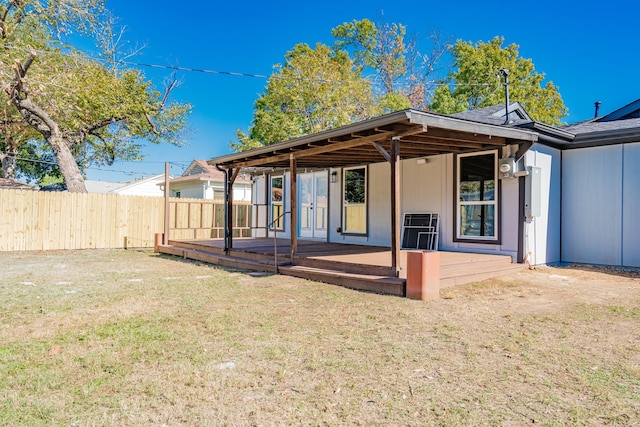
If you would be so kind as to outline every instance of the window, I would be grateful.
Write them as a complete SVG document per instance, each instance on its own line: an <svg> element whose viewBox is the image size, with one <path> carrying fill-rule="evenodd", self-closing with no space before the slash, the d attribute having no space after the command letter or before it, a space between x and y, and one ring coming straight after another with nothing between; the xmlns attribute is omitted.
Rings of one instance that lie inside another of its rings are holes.
<svg viewBox="0 0 640 427"><path fill-rule="evenodd" d="M354 168L344 169L343 186L343 233L366 234L367 228L367 181L366 167L358 167Z"/></svg>
<svg viewBox="0 0 640 427"><path fill-rule="evenodd" d="M270 219L271 229L280 230L284 230L284 219L282 215L284 211L283 202L283 198L284 176L271 176L270 195L270 203L271 207L270 212Z"/></svg>
<svg viewBox="0 0 640 427"><path fill-rule="evenodd" d="M458 155L457 160L457 239L497 241L497 205L497 151Z"/></svg>

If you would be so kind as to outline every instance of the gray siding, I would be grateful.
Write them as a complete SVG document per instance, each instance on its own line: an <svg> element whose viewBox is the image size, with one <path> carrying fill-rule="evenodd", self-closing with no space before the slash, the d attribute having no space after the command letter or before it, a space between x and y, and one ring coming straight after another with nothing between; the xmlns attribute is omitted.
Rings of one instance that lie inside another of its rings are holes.
<svg viewBox="0 0 640 427"><path fill-rule="evenodd" d="M622 265L623 212L622 207L623 185L623 145L616 145L563 151L562 175L562 261L567 262L613 265Z"/></svg>
<svg viewBox="0 0 640 427"><path fill-rule="evenodd" d="M640 266L640 189L638 188L640 185L640 143L626 144L623 148L624 163L623 164L623 227L622 264L625 266Z"/></svg>

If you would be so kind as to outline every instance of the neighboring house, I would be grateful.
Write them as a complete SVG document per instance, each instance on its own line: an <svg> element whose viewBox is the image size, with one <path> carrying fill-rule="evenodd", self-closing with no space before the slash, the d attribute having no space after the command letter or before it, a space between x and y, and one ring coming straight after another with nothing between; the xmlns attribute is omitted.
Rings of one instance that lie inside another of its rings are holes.
<svg viewBox="0 0 640 427"><path fill-rule="evenodd" d="M26 184L10 179L4 178L0 178L0 189L26 189L33 190L34 188Z"/></svg>
<svg viewBox="0 0 640 427"><path fill-rule="evenodd" d="M117 182L113 182L86 180L85 185L89 193L113 194L128 195L145 196L162 197L164 193L161 187L164 183L164 174L159 174L150 177L121 183Z"/></svg>
<svg viewBox="0 0 640 427"><path fill-rule="evenodd" d="M640 104L638 100L605 116L562 128L557 128L533 121L519 103L512 103L507 111L504 105L448 116L414 110L405 110L350 125L253 150L214 158L208 163L232 171L251 171L254 175L254 233L256 237L277 235L291 239L292 246L299 239L381 246L424 247L419 241L435 231L439 250L510 255L514 261L541 264L564 262L640 267L640 224L636 213L640 211L640 193L635 187L640 181ZM437 222L421 223L432 214L437 214Z"/></svg>
<svg viewBox="0 0 640 427"><path fill-rule="evenodd" d="M179 177L171 179L170 184L170 192L171 197L212 199L224 200L224 188L225 174L203 160L194 160L185 170L183 174ZM233 185L233 201L251 201L252 187L252 182L251 177L245 174L239 174Z"/></svg>

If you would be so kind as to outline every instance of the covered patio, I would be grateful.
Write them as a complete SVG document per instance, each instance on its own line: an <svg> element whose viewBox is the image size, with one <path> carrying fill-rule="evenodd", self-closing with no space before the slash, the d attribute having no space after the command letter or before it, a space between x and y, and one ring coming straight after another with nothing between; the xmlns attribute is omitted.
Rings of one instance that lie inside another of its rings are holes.
<svg viewBox="0 0 640 427"><path fill-rule="evenodd" d="M402 250L401 217L402 184L400 162L409 159L424 159L445 154L460 154L488 150L519 159L537 140L537 135L529 131L503 126L492 125L410 109L280 143L211 159L209 163L225 173L225 231L223 240L171 241L165 236L163 252L210 259L215 254L215 262L240 266L242 260L248 260L244 268L274 270L277 264L279 272L355 287L352 283L360 279L351 276L331 280L329 276L358 274L371 276L367 282L395 281L399 283L395 290L369 288L365 289L403 295L406 272L406 251ZM329 224L327 236L320 240L302 240L298 234L299 226L298 174L308 171L326 171L376 163L380 165L388 164L388 188L387 212L372 212L373 217L389 218L389 222L376 230L385 237L384 248L371 240L367 245L355 244L353 236L334 224ZM283 210L278 218L271 212L264 230L266 236L272 236L277 230L269 229L279 217L288 216L288 234L286 239L277 238L277 252L273 248L273 240L234 238L231 189L235 180L241 171L245 173L262 174L274 171L286 172L289 178L283 189L287 196L288 208ZM446 280L446 270L478 265L473 253L443 253L443 286L457 283L457 279ZM512 256L501 256L511 266ZM326 271L310 273L313 268Z"/></svg>

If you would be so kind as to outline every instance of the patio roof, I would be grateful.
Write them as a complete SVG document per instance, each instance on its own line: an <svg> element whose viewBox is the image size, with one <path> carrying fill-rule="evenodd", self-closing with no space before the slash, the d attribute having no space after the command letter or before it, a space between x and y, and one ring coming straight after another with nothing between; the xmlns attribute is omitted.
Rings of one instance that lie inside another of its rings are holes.
<svg viewBox="0 0 640 427"><path fill-rule="evenodd" d="M388 161L392 139L400 140L400 159L425 157L447 153L457 153L495 148L514 143L526 143L531 144L537 141L537 134L526 130L487 124L418 110L408 109L330 130L243 152L213 158L207 163L228 169L254 167L288 168L292 157L296 159L298 167L313 168L343 167L353 165Z"/></svg>

